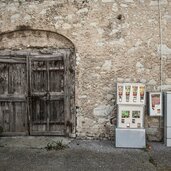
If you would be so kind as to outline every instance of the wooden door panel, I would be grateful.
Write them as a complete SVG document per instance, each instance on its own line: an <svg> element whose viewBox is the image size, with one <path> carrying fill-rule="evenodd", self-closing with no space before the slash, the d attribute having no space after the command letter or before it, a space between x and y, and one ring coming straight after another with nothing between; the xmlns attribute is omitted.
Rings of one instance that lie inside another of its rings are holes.
<svg viewBox="0 0 171 171"><path fill-rule="evenodd" d="M31 80L32 80L31 82L32 92L46 92L47 88L47 78L46 63L45 61L33 61L31 64L31 70L32 68L31 75Z"/></svg>
<svg viewBox="0 0 171 171"><path fill-rule="evenodd" d="M55 71L50 71L50 75L49 73L50 77L50 83L49 81L50 92L59 92L64 91L64 71L57 71L59 72Z"/></svg>
<svg viewBox="0 0 171 171"><path fill-rule="evenodd" d="M63 124L62 123L64 124L65 120L63 119L65 119L64 116L64 100L53 100L55 101L50 101L50 123L59 123Z"/></svg>
<svg viewBox="0 0 171 171"><path fill-rule="evenodd" d="M4 135L8 134L15 135L16 133L27 134L28 131L27 126L27 105L26 101L27 91L27 76L26 63L26 59L19 60L12 57L5 57L1 58L0 56L0 125L2 125L3 129L3 133Z"/></svg>
<svg viewBox="0 0 171 171"><path fill-rule="evenodd" d="M30 93L31 91L32 115L32 123L32 127L30 131L32 135L36 134L41 135L47 134L48 135L53 134L60 135L62 131L64 133L65 126L64 122L64 66L64 62L61 57L58 59L53 57L52 60L50 57L44 59L36 57L31 59L30 75L31 75L31 86Z"/></svg>
<svg viewBox="0 0 171 171"><path fill-rule="evenodd" d="M32 130L31 134L34 135L34 131L36 133L41 132L41 134L38 135L42 135L42 131L43 132L46 132L47 125L42 123L43 124L33 124L32 126Z"/></svg>
<svg viewBox="0 0 171 171"><path fill-rule="evenodd" d="M15 102L14 104L13 102L12 112L13 110L14 124L14 131L17 132L25 132L27 129L27 117L26 115L27 107L25 102Z"/></svg>
<svg viewBox="0 0 171 171"><path fill-rule="evenodd" d="M25 114L26 109L26 105L25 102L0 102L0 124L2 125L4 134L5 133L8 132L14 133L17 132L26 132L27 130L27 118Z"/></svg>
<svg viewBox="0 0 171 171"><path fill-rule="evenodd" d="M59 92L64 91L64 61L62 60L58 61L49 61L49 82L50 92Z"/></svg>
<svg viewBox="0 0 171 171"><path fill-rule="evenodd" d="M44 123L46 122L47 114L47 105L46 100L42 99L38 97L32 97L32 122L35 123Z"/></svg>
<svg viewBox="0 0 171 171"><path fill-rule="evenodd" d="M69 108L68 77L68 65L69 65L64 54L56 55L31 56L27 57L21 56L0 56L0 126L2 126L4 130L4 135L6 134L17 135L21 133L28 134L28 119L30 127L29 127L31 135L64 135L66 128L66 123L69 118L68 116L66 120L66 112L69 117Z"/></svg>
<svg viewBox="0 0 171 171"><path fill-rule="evenodd" d="M26 64L11 64L9 68L9 75L10 73L9 77L10 81L9 82L9 93L12 94L26 94L27 90L26 71L27 73L26 68Z"/></svg>
<svg viewBox="0 0 171 171"><path fill-rule="evenodd" d="M10 130L10 119L11 111L9 103L4 102L0 102L0 111L1 125L3 127L3 131L5 132L9 132Z"/></svg>
<svg viewBox="0 0 171 171"><path fill-rule="evenodd" d="M47 87L47 81L46 83L47 77L45 71L34 71L34 74L32 74L32 87L33 87L32 91L35 92L42 92L46 91Z"/></svg>
<svg viewBox="0 0 171 171"><path fill-rule="evenodd" d="M8 65L4 63L0 63L0 94L7 94L8 92L8 78L9 66Z"/></svg>

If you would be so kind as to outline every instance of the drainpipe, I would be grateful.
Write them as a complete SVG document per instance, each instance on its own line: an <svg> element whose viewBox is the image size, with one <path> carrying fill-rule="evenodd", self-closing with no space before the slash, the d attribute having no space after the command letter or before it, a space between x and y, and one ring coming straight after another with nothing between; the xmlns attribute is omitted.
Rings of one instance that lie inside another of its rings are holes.
<svg viewBox="0 0 171 171"><path fill-rule="evenodd" d="M161 18L162 20L161 13L161 3L160 5L161 1L162 0L158 0L158 4L159 18L159 30L160 44L159 52L160 58L160 89L161 93L163 93L163 89L162 84L163 86L163 79L162 81L163 77L163 70L162 72L163 68L163 62L162 47L162 27ZM161 117L159 117L159 127L160 129L162 125L161 121Z"/></svg>
<svg viewBox="0 0 171 171"><path fill-rule="evenodd" d="M162 63L163 59L161 58L163 58L162 53L162 33L161 18L161 9L160 0L158 0L158 4L159 18L159 30L160 44L159 52L160 58L160 83L161 89L160 87L161 93L163 91L162 84L163 84L162 79L163 74L162 69L163 68Z"/></svg>

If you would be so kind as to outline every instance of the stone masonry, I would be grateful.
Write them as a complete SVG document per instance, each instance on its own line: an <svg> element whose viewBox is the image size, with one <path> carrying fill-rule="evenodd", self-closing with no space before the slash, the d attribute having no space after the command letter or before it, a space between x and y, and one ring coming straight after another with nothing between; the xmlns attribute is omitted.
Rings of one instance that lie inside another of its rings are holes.
<svg viewBox="0 0 171 171"><path fill-rule="evenodd" d="M145 83L148 91L171 90L171 0L78 0L0 0L0 34L16 30L22 26L28 27L31 29L53 31L67 38L73 43L75 48L76 61L75 90L76 88L75 100L76 112L75 116L77 121L75 133L77 137L84 138L114 138L114 127L110 122L110 118L115 118L117 113L116 108L116 82L140 82ZM145 120L145 125L148 140L153 141L161 141L163 137L163 117L149 117L146 109Z"/></svg>

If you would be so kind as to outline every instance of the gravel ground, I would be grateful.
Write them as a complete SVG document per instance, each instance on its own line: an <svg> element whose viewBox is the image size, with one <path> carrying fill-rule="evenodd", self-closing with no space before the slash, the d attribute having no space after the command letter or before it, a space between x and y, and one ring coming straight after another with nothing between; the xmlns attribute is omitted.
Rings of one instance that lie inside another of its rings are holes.
<svg viewBox="0 0 171 171"><path fill-rule="evenodd" d="M157 170L166 171L171 171L171 148L167 148L161 143L151 143L151 150L141 149L131 149L115 148L113 141L78 140L69 139L61 138L37 137L23 138L0 138L0 171L97 171L135 171L153 171ZM47 151L45 148L49 142L56 141L60 141L63 140L63 144L67 144L69 146L62 150L56 150Z"/></svg>

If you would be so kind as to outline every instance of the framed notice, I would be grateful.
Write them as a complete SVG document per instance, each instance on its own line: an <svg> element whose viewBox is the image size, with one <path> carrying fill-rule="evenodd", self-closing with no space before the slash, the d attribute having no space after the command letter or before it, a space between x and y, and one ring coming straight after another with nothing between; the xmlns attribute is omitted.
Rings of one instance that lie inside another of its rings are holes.
<svg viewBox="0 0 171 171"><path fill-rule="evenodd" d="M162 93L160 92L150 92L149 95L149 104L150 102L149 107L149 115L152 116L160 116L164 115L162 113Z"/></svg>

